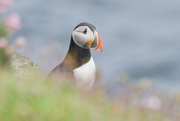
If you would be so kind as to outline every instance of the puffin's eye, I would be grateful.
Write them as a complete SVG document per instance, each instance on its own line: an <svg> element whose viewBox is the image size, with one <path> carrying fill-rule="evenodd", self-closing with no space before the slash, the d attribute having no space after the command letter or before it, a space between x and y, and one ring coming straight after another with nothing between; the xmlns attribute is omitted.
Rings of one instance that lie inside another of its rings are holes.
<svg viewBox="0 0 180 121"><path fill-rule="evenodd" d="M87 28L82 32L85 34L87 33Z"/></svg>

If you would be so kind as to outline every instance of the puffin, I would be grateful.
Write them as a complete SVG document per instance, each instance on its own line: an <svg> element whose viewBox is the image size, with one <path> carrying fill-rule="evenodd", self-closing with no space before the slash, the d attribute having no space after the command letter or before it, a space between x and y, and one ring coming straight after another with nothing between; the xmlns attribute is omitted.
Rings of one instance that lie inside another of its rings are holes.
<svg viewBox="0 0 180 121"><path fill-rule="evenodd" d="M102 41L97 31L97 28L93 25L87 22L82 22L75 27L71 35L69 48L67 53L63 61L58 65L49 73L48 77L49 77L52 79L60 80L65 77L66 78L73 80L73 82L77 85L86 89L91 89L91 87L92 87L96 77L96 67L93 58L91 54L91 50L90 49L96 50L102 52Z"/></svg>

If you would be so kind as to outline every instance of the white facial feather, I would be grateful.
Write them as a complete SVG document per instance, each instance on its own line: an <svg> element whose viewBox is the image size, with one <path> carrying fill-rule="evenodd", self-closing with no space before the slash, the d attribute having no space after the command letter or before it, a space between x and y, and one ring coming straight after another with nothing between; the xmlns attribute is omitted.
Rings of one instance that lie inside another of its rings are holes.
<svg viewBox="0 0 180 121"><path fill-rule="evenodd" d="M73 31L72 36L75 43L81 47L84 47L82 46L86 44L88 40L94 40L94 38L95 38L93 33L89 27L85 26L81 26L77 28ZM87 32L85 33L83 33L86 28Z"/></svg>

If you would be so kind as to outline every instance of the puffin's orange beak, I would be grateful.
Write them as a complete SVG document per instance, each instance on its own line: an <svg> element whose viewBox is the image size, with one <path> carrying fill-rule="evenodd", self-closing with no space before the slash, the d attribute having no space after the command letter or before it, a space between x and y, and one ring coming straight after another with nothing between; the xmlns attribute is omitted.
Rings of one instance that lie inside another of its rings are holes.
<svg viewBox="0 0 180 121"><path fill-rule="evenodd" d="M98 51L102 52L102 41L100 36L98 34L97 36L97 45L94 49L94 50L98 50Z"/></svg>

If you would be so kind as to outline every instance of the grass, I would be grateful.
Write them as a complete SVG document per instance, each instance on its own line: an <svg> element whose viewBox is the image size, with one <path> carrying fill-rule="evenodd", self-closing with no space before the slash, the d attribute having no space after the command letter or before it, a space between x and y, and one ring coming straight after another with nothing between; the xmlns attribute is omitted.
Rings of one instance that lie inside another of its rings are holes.
<svg viewBox="0 0 180 121"><path fill-rule="evenodd" d="M58 81L50 80L45 80L43 75L40 71L37 65L29 59L16 53L15 52L11 59L10 64L12 68L0 68L0 121L179 121L180 117L179 115L180 109L180 94L177 93L173 95L169 96L153 87L151 82L147 79L143 79L136 84L132 83L129 80L127 76L121 76L120 80L115 86L119 85L118 89L115 96L111 96L113 95L110 90L102 88L101 86L95 85L91 91L86 91L77 87L69 81L65 80Z"/></svg>
<svg viewBox="0 0 180 121"><path fill-rule="evenodd" d="M107 99L107 96L105 92L102 88L98 88L88 92L78 88L72 84L66 81L61 81L59 82L50 80L46 81L40 76L31 74L31 75L24 77L20 77L16 76L13 72L10 72L6 70L1 70L0 81L0 121L168 121L166 117L160 111L156 111L148 110L138 107L132 107L127 104L120 99L118 100L111 100Z"/></svg>

